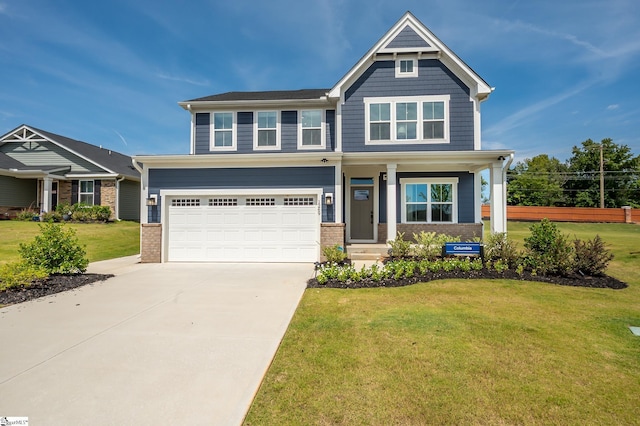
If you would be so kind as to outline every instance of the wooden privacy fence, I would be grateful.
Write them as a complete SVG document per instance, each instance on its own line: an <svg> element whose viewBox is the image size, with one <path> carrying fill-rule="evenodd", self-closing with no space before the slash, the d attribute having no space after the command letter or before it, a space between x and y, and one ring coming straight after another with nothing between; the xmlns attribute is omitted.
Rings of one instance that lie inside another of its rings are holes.
<svg viewBox="0 0 640 426"><path fill-rule="evenodd" d="M575 207L549 207L527 206L507 206L507 220L536 221L546 218L551 221L564 222L594 222L617 223L640 223L640 209L633 209L629 207L617 208L597 208ZM490 219L490 205L482 204L482 213L483 219Z"/></svg>

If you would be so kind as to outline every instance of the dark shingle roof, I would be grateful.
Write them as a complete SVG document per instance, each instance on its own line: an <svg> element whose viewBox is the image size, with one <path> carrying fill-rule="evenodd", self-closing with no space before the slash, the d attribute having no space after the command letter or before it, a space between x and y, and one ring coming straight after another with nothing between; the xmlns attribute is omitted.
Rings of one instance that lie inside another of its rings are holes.
<svg viewBox="0 0 640 426"><path fill-rule="evenodd" d="M106 168L116 173L130 177L140 178L139 172L133 167L131 157L112 150L106 149L84 142L76 140L49 132L31 126L27 126L51 140L56 142L72 151L85 157L102 167Z"/></svg>
<svg viewBox="0 0 640 426"><path fill-rule="evenodd" d="M22 169L26 166L24 164L17 160L16 160L2 152L0 152L0 169Z"/></svg>
<svg viewBox="0 0 640 426"><path fill-rule="evenodd" d="M313 100L323 98L331 89L302 89L300 90L270 91L250 92L228 92L190 100L184 102L211 101L267 101L290 100Z"/></svg>

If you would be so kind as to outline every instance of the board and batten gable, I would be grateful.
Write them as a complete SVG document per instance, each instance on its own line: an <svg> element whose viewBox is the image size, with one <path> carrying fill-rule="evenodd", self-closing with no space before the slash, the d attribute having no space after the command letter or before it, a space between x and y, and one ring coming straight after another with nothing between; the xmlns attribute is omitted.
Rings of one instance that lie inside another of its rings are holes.
<svg viewBox="0 0 640 426"><path fill-rule="evenodd" d="M322 188L324 193L333 193L335 186L335 173L334 166L318 166L314 167L276 167L254 168L202 168L184 169L180 168L156 169L149 169L149 195L158 194L158 204L157 209L149 209L148 223L157 223L161 220L158 213L161 208L160 190L177 189L189 190L200 189L222 189L231 191L235 189L256 189L256 195L260 195L260 189L313 188ZM322 202L322 222L332 222L334 218L333 205L328 206Z"/></svg>
<svg viewBox="0 0 640 426"><path fill-rule="evenodd" d="M105 170L86 160L53 143L46 141L30 141L28 142L8 142L0 145L0 150L12 158L28 166L59 166L63 167L67 166L71 167L70 173L88 173L95 172L104 174Z"/></svg>
<svg viewBox="0 0 640 426"><path fill-rule="evenodd" d="M404 78L395 78L395 60L380 60L373 63L345 92L345 101L342 107L342 148L344 152L403 151L450 151L474 149L474 105L470 98L470 89L437 59L420 59L418 63L418 77ZM404 144L400 142L391 142L387 144L365 145L365 98L378 97L432 96L435 95L449 95L449 143Z"/></svg>
<svg viewBox="0 0 640 426"><path fill-rule="evenodd" d="M289 153L298 152L298 110L283 110L278 112L280 117L280 149L266 150L254 150L254 112L240 111L236 113L237 148L233 151L221 151L217 152L210 149L211 137L211 112L195 112L194 129L194 143L195 149L194 154L206 154L217 153L222 154L245 153L253 153L257 152L266 154L282 152ZM336 127L335 123L336 117L335 110L325 110L325 124L324 128L326 144L324 149L312 148L313 151L335 151Z"/></svg>

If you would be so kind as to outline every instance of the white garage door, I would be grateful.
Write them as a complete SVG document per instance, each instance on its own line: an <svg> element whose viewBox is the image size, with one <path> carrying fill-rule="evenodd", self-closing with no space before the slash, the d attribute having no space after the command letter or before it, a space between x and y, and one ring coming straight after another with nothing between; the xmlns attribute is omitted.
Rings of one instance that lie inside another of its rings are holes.
<svg viewBox="0 0 640 426"><path fill-rule="evenodd" d="M168 223L167 260L172 261L268 262L312 262L319 259L320 213L316 194L300 196L227 196L177 197L168 198Z"/></svg>

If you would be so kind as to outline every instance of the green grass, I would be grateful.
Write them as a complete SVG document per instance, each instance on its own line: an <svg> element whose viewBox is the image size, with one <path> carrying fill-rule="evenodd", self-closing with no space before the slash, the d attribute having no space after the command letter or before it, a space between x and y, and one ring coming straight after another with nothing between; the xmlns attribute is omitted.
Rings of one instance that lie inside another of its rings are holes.
<svg viewBox="0 0 640 426"><path fill-rule="evenodd" d="M583 238L592 238L597 232L608 243L616 257L608 272L631 285L625 290L593 289L504 280L445 280L399 288L349 290L315 289L307 290L246 419L245 424L416 424L638 424L637 405L640 387L640 339L629 332L628 325L640 325L640 255L629 253L639 250L640 226L597 224L558 224L562 231ZM511 236L522 244L530 223L508 223Z"/></svg>
<svg viewBox="0 0 640 426"><path fill-rule="evenodd" d="M87 224L79 223L68 223L64 225L76 230L76 234L81 244L86 246L87 256L90 262L132 255L139 253L139 224L135 222L122 221L111 223L91 223ZM40 229L37 222L6 221L0 221L0 264L14 261L19 259L18 247L20 243L31 242Z"/></svg>

